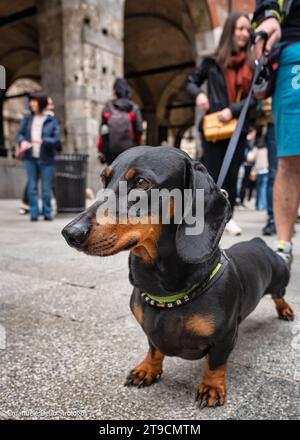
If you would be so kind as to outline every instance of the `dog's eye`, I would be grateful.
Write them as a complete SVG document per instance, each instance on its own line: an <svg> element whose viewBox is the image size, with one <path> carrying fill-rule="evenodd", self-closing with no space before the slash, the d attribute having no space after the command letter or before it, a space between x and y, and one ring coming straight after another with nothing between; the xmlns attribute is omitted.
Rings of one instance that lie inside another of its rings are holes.
<svg viewBox="0 0 300 440"><path fill-rule="evenodd" d="M148 190L153 185L149 181L143 178L138 178L135 182L134 187L136 188L134 189L144 190Z"/></svg>

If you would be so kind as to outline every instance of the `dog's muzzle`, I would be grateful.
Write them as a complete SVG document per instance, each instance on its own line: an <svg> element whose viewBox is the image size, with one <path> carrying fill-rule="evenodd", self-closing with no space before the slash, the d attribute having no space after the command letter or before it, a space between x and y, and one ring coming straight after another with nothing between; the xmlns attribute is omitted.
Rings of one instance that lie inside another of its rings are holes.
<svg viewBox="0 0 300 440"><path fill-rule="evenodd" d="M72 222L65 226L63 230L62 229L62 234L67 242L70 246L76 248L80 248L83 243L84 243L88 236L90 231L90 226L87 222L83 221L80 221L76 223Z"/></svg>

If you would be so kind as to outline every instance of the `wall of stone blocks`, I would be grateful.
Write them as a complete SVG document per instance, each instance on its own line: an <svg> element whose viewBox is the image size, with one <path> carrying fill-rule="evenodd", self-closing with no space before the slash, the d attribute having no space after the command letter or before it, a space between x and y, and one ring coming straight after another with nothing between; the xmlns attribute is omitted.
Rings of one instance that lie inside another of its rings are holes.
<svg viewBox="0 0 300 440"><path fill-rule="evenodd" d="M39 19L38 23L41 57L41 72L43 88L54 98L56 106L56 113L62 124L63 139L66 152L79 152L89 154L89 168L88 185L96 189L99 181L99 167L96 149L101 111L106 101L112 97L112 86L116 76L123 76L123 35L124 13L124 0L87 0L83 2L79 0L54 0L50 2L43 0L38 0Z"/></svg>

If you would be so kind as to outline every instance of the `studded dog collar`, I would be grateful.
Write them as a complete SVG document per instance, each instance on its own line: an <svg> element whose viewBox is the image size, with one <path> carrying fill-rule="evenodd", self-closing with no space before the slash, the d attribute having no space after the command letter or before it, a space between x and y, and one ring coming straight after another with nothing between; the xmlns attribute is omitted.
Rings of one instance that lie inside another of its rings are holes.
<svg viewBox="0 0 300 440"><path fill-rule="evenodd" d="M154 294L143 291L141 291L141 295L145 302L150 305L154 307L163 308L168 308L168 309L181 306L188 303L207 290L220 278L224 271L228 263L229 259L225 252L226 251L222 251L220 260L213 270L209 276L205 281L194 284L191 288L184 292L181 292L171 296L163 297L154 295Z"/></svg>

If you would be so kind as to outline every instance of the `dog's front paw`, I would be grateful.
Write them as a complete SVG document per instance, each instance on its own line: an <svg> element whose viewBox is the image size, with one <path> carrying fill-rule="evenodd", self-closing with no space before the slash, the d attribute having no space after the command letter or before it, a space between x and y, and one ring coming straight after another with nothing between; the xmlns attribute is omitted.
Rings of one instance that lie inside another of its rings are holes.
<svg viewBox="0 0 300 440"><path fill-rule="evenodd" d="M225 396L226 392L225 390L225 386L221 385L222 386L214 386L207 384L204 382L199 385L196 396L196 402L201 410L207 406L216 408L216 407L224 405L225 401Z"/></svg>
<svg viewBox="0 0 300 440"><path fill-rule="evenodd" d="M140 388L143 386L148 386L152 384L159 379L163 370L155 368L148 364L142 363L132 370L127 377L125 384L125 386L137 386Z"/></svg>

